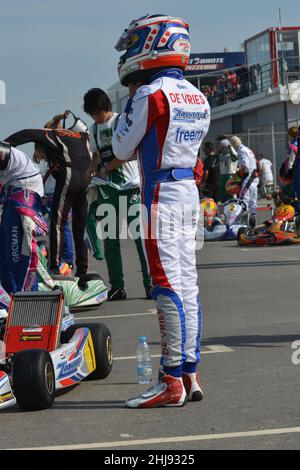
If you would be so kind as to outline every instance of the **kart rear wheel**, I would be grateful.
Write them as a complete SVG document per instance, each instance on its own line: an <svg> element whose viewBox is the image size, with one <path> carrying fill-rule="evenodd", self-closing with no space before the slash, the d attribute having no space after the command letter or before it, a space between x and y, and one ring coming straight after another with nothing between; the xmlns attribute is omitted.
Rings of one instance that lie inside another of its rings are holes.
<svg viewBox="0 0 300 470"><path fill-rule="evenodd" d="M52 406L55 396L55 375L52 360L50 354L45 350L37 349L26 350L16 353L13 360L13 388L19 407L25 410L29 411L46 409Z"/></svg>
<svg viewBox="0 0 300 470"><path fill-rule="evenodd" d="M112 341L111 334L108 328L104 324L98 323L88 323L84 324L78 324L70 326L65 333L65 337L68 342L72 337L77 329L85 327L90 329L93 342L96 361L96 368L94 372L87 376L85 380L97 380L104 379L111 373L112 369L113 362Z"/></svg>

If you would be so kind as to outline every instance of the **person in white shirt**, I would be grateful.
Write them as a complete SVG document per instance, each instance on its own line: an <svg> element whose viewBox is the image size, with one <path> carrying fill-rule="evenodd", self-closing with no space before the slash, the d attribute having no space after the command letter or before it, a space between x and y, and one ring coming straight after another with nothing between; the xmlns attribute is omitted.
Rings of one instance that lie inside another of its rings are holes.
<svg viewBox="0 0 300 470"><path fill-rule="evenodd" d="M251 149L242 144L241 139L237 136L233 136L231 139L231 143L234 149L237 151L238 159L237 165L238 173L243 179L241 190L239 197L241 199L246 203L249 213L249 227L254 228L256 224L256 213L258 193L258 183L259 183L257 162L254 154Z"/></svg>
<svg viewBox="0 0 300 470"><path fill-rule="evenodd" d="M259 162L261 169L261 183L260 192L263 197L267 195L267 194L271 194L274 190L274 184L273 169L273 165L271 161L267 159L261 154L260 154L259 158Z"/></svg>

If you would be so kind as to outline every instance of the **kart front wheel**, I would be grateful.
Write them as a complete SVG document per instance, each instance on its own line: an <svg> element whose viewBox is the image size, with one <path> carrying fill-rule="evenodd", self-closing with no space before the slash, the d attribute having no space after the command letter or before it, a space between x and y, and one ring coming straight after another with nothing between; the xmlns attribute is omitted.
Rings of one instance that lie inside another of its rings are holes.
<svg viewBox="0 0 300 470"><path fill-rule="evenodd" d="M24 350L15 354L13 361L13 388L18 404L23 410L30 411L46 409L51 407L53 403L55 395L55 375L52 360L50 354L45 350L37 349L31 350Z"/></svg>
<svg viewBox="0 0 300 470"><path fill-rule="evenodd" d="M112 369L113 362L112 341L111 334L108 328L104 324L100 323L88 323L84 324L78 324L70 326L65 333L67 342L71 339L77 329L85 327L89 329L91 334L94 348L96 363L96 368L91 374L87 376L85 380L97 380L104 379L111 373Z"/></svg>

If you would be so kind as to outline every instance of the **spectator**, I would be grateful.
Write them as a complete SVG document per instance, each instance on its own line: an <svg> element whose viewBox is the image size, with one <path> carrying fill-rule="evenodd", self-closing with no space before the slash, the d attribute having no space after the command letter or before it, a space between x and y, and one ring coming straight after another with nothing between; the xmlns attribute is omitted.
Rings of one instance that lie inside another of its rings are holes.
<svg viewBox="0 0 300 470"><path fill-rule="evenodd" d="M226 102L226 94L227 90L226 85L226 78L224 74L220 76L219 76L217 80L217 86L219 94L219 105L225 104Z"/></svg>
<svg viewBox="0 0 300 470"><path fill-rule="evenodd" d="M274 189L274 182L273 173L272 171L273 165L271 161L267 159L261 154L260 154L258 158L259 164L261 168L260 181L260 193L261 197L265 197L268 193L269 194L273 193Z"/></svg>
<svg viewBox="0 0 300 470"><path fill-rule="evenodd" d="M218 155L215 152L214 146L212 142L206 142L204 145L204 151L206 158L204 162L203 185L203 195L204 195L215 200L215 202L218 202L220 198L219 192L220 182L220 164Z"/></svg>
<svg viewBox="0 0 300 470"><path fill-rule="evenodd" d="M248 68L244 66L237 69L237 80L239 84L239 88L238 99L243 98L249 96L249 75Z"/></svg>
<svg viewBox="0 0 300 470"><path fill-rule="evenodd" d="M236 72L232 71L229 72L229 77L231 89L231 100L232 100L236 99L238 91L238 78Z"/></svg>
<svg viewBox="0 0 300 470"><path fill-rule="evenodd" d="M258 91L258 87L257 83L258 79L258 65L255 64L251 66L249 70L250 88L251 93L253 94Z"/></svg>

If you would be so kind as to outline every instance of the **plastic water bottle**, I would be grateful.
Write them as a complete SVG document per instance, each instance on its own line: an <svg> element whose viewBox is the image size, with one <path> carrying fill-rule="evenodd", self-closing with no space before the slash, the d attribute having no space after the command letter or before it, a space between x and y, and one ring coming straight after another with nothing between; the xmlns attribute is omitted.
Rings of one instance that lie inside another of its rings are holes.
<svg viewBox="0 0 300 470"><path fill-rule="evenodd" d="M142 384L146 384L151 382L152 378L152 362L151 357L150 348L147 342L147 337L143 336L138 337L137 354L137 369L138 383Z"/></svg>

